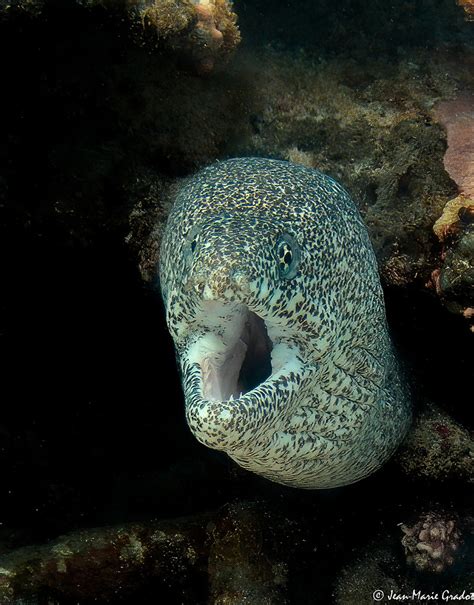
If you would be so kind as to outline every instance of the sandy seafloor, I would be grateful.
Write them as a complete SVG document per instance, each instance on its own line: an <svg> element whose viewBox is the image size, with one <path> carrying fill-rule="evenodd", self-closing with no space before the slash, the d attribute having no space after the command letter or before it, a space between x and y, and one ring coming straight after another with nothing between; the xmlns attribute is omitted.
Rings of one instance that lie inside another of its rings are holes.
<svg viewBox="0 0 474 605"><path fill-rule="evenodd" d="M442 102L461 101L466 132L474 128L474 25L454 0L400 1L234 2L242 40L225 37L233 53L216 46L211 60L188 31L157 40L141 31L121 2L0 2L1 93L0 134L0 233L2 281L0 328L0 603L230 603L372 604L374 590L408 596L415 589L441 603L443 590L459 595L473 591L472 492L474 450L472 438L473 333L467 310L474 306L474 234L470 209L454 217L443 242L432 231L446 204L463 190L445 164L450 121L462 110L447 110L444 122L436 111ZM276 157L314 166L342 181L360 208L377 252L391 331L413 391L416 427L398 454L375 475L350 487L310 492L281 487L242 470L223 455L200 446L187 428L172 342L167 333L155 276L159 238L173 184L211 161L238 155ZM414 532L413 555L402 543L402 525ZM474 176L474 161L458 161L464 179ZM472 146L464 140L462 157L474 157ZM155 531L164 532L166 549L157 545ZM442 533L442 554L430 558Z"/></svg>

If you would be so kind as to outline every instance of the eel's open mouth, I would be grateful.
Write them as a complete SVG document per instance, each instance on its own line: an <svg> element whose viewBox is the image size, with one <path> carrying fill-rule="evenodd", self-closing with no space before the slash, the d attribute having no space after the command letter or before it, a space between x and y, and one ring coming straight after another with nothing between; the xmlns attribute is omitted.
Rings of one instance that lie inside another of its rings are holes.
<svg viewBox="0 0 474 605"><path fill-rule="evenodd" d="M224 401L237 398L255 388L271 376L272 370L271 353L273 346L268 334L265 321L243 305L238 308L227 309L224 304L215 309L208 309L209 313L206 318L206 323L209 323L209 333L201 338L195 346L192 358L199 363L201 370L201 378L202 398L206 400L217 400Z"/></svg>

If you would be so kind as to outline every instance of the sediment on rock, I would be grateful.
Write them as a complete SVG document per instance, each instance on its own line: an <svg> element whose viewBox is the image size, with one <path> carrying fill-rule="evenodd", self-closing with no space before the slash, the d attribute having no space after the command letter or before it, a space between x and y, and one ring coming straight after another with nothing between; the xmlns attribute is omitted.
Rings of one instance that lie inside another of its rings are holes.
<svg viewBox="0 0 474 605"><path fill-rule="evenodd" d="M122 526L84 530L61 537L47 545L26 547L3 555L0 559L0 602L4 605L17 604L23 599L76 599L82 602L105 601L132 596L155 581L158 594L160 582L174 590L187 603L201 602L202 595L195 594L192 587L206 592L209 577L210 603L217 605L236 605L250 602L265 605L285 603L286 564L272 559L273 546L263 538L269 531L262 516L260 507L254 504L244 503L231 505L216 513L166 521L128 524ZM280 525L281 539L285 530Z"/></svg>
<svg viewBox="0 0 474 605"><path fill-rule="evenodd" d="M461 90L454 98L438 104L435 110L435 117L446 130L448 147L444 157L444 167L458 187L458 195L446 204L441 215L435 223L433 229L442 245L438 266L433 271L431 280L437 293L448 309L465 317L471 325L471 330L474 331L474 152L474 90L466 91Z"/></svg>
<svg viewBox="0 0 474 605"><path fill-rule="evenodd" d="M404 472L413 479L442 481L451 480L458 480L472 482L474 475L474 441L470 433L444 411L435 406L430 405L418 415L406 440L396 455L396 460Z"/></svg>
<svg viewBox="0 0 474 605"><path fill-rule="evenodd" d="M264 538L265 519L257 506L241 505L230 505L212 528L212 544L209 557L209 572L211 580L210 592L212 605L243 605L247 603L257 603L263 605L283 605L288 602L285 598L288 567L286 561L275 561L269 556L268 547Z"/></svg>
<svg viewBox="0 0 474 605"><path fill-rule="evenodd" d="M129 595L154 579L159 578L178 583L191 582L190 573L195 568L205 573L206 537L206 525L209 520L205 515L191 519L145 524L134 524L118 527L86 530L60 538L48 545L27 547L2 556L0 560L0 602L5 605L18 603L20 599L32 599L40 596L54 599L69 598L88 601L97 599L106 600Z"/></svg>

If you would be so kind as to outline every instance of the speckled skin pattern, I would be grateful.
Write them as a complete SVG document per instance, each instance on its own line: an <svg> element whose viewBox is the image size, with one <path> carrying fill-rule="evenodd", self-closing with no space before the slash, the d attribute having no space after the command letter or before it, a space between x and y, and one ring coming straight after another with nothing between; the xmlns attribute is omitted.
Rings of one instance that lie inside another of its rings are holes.
<svg viewBox="0 0 474 605"><path fill-rule="evenodd" d="M200 171L181 185L167 223L160 255L160 279L168 326L175 344L181 370L188 424L200 443L225 452L241 466L274 481L299 488L329 488L355 482L375 471L390 457L407 432L411 417L409 399L400 375L387 328L382 291L373 250L360 214L346 191L335 180L312 169L282 161L244 157L217 163ZM271 346L271 376L241 396L231 386L236 382L234 360L243 358L245 347L239 338L253 313L264 320Z"/></svg>

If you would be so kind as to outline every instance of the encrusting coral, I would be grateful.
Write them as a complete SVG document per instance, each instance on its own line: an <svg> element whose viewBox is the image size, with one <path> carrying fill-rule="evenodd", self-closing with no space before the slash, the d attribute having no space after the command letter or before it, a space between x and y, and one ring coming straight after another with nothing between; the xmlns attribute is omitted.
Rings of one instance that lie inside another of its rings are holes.
<svg viewBox="0 0 474 605"><path fill-rule="evenodd" d="M463 8L466 14L466 19L470 21L474 21L474 0L457 0L458 4Z"/></svg>
<svg viewBox="0 0 474 605"><path fill-rule="evenodd" d="M440 103L435 110L436 119L446 128L448 147L443 160L446 171L456 183L461 193L467 196L474 196L474 94L470 92L458 94L454 99Z"/></svg>
<svg viewBox="0 0 474 605"><path fill-rule="evenodd" d="M407 563L414 566L418 571L443 572L453 564L457 553L462 543L462 537L458 522L454 515L444 514L437 512L430 512L420 516L416 523L411 526L401 525L403 536L402 541L407 559Z"/></svg>
<svg viewBox="0 0 474 605"><path fill-rule="evenodd" d="M433 230L442 244L441 266L433 271L431 280L436 290L451 311L463 314L466 318L471 319L474 305L474 94L470 92L462 92L453 99L440 103L435 110L436 119L446 128L448 147L443 160L445 169L458 187L459 195L447 203L440 218L434 223ZM474 330L474 323L470 329Z"/></svg>
<svg viewBox="0 0 474 605"><path fill-rule="evenodd" d="M440 242L444 242L457 234L462 227L463 220L465 221L470 214L474 212L474 198L469 198L462 194L449 201L446 205L440 218L434 224L433 229Z"/></svg>

